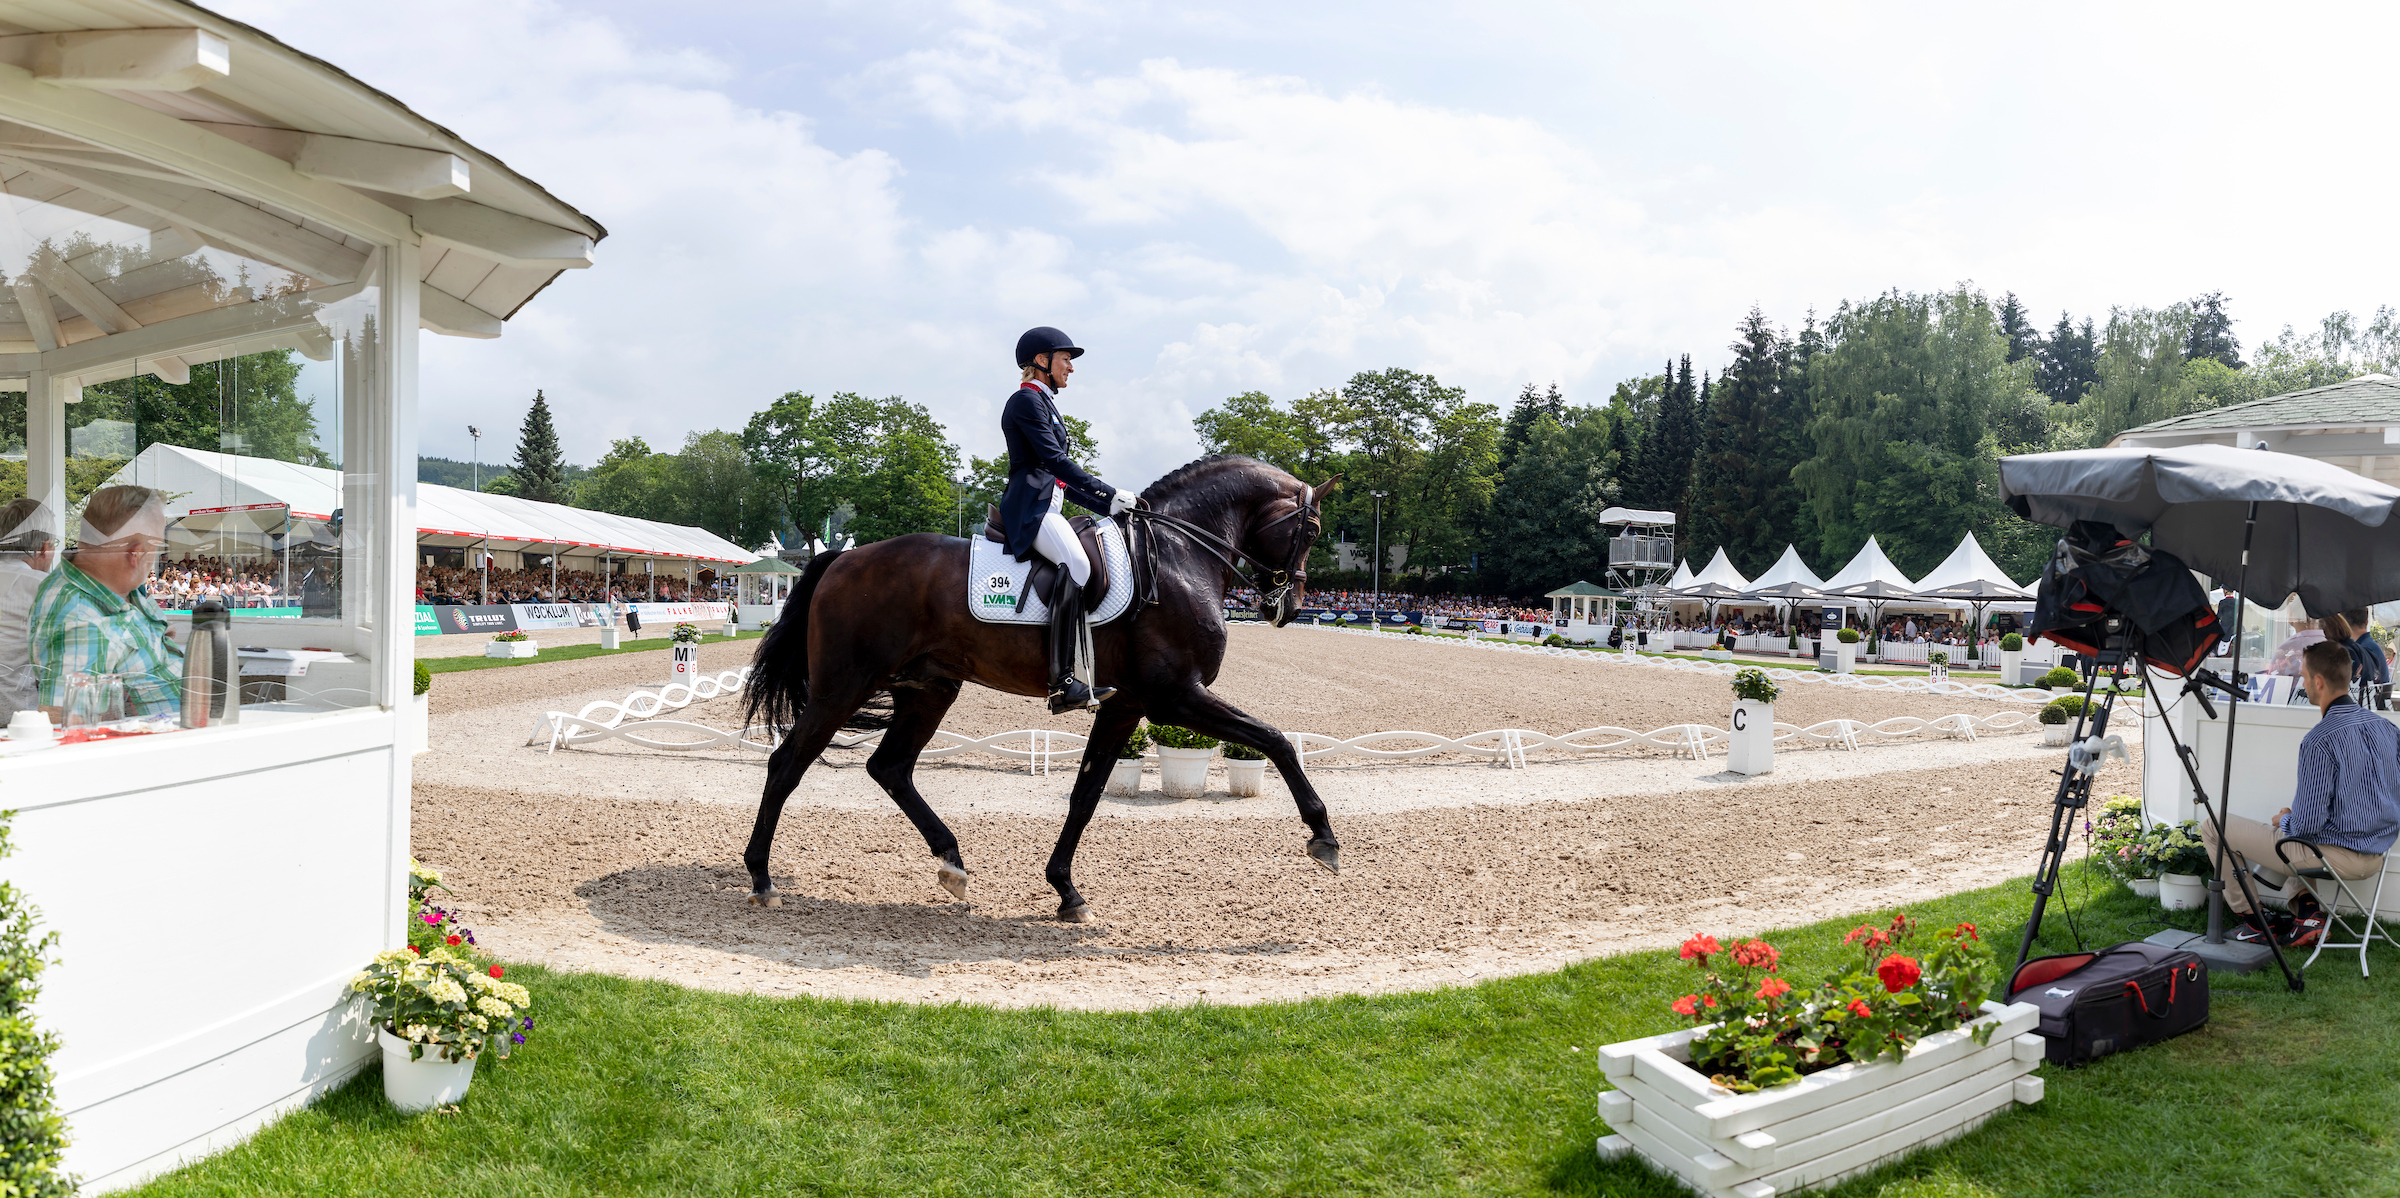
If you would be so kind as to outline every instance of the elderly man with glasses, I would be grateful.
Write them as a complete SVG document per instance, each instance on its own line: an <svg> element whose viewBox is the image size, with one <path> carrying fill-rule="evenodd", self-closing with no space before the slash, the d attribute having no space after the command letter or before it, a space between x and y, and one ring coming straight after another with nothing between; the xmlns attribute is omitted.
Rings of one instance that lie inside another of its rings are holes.
<svg viewBox="0 0 2400 1198"><path fill-rule="evenodd" d="M142 586L165 543L164 498L152 488L113 485L93 492L85 504L76 551L46 577L36 593L29 622L37 700L56 719L62 719L69 679L76 674L115 674L123 680L126 716L172 714L181 708L182 654L169 638L169 624Z"/></svg>

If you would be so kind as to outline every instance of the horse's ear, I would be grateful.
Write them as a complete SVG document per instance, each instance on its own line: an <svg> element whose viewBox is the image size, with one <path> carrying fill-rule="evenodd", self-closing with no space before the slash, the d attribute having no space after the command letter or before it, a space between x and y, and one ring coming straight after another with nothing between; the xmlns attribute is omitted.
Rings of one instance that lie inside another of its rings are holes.
<svg viewBox="0 0 2400 1198"><path fill-rule="evenodd" d="M1316 486L1314 490L1320 501L1335 490L1339 485L1343 477L1339 472L1329 477L1327 481Z"/></svg>

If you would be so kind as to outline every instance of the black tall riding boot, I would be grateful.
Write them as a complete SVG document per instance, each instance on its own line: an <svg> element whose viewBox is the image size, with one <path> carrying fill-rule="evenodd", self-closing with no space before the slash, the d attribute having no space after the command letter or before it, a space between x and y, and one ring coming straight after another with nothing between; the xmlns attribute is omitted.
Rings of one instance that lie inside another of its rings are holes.
<svg viewBox="0 0 2400 1198"><path fill-rule="evenodd" d="M1048 640L1050 675L1049 709L1054 715L1080 709L1095 710L1114 693L1114 689L1092 687L1088 617L1082 601L1082 589L1074 580L1071 572L1061 567L1050 597Z"/></svg>

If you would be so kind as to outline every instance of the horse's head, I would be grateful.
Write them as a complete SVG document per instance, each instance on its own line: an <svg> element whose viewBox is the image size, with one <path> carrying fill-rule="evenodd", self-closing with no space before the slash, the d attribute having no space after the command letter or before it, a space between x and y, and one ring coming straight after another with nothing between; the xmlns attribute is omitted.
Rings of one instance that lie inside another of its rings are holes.
<svg viewBox="0 0 2400 1198"><path fill-rule="evenodd" d="M1343 476L1337 473L1313 488L1286 474L1283 479L1290 485L1269 504L1238 547L1246 555L1263 566L1281 562L1280 568L1265 569L1258 577L1260 596L1258 611L1260 618L1279 628L1289 623L1301 606L1305 593L1308 554L1321 530L1321 509L1324 498L1338 486Z"/></svg>

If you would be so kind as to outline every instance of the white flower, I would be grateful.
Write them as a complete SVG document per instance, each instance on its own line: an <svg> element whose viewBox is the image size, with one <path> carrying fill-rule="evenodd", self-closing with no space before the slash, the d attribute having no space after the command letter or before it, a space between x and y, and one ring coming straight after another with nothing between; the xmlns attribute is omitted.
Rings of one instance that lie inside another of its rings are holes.
<svg viewBox="0 0 2400 1198"><path fill-rule="evenodd" d="M522 985L502 981L497 983L491 988L499 998L517 1008L525 1008L530 1006L530 994Z"/></svg>
<svg viewBox="0 0 2400 1198"><path fill-rule="evenodd" d="M350 981L347 988L352 991L364 991L371 988L375 980L376 975L368 971L362 971L354 976Z"/></svg>
<svg viewBox="0 0 2400 1198"><path fill-rule="evenodd" d="M490 997L482 997L475 1000L475 1008L484 1014L496 1018L506 1019L512 1015L513 1011L509 1004Z"/></svg>
<svg viewBox="0 0 2400 1198"><path fill-rule="evenodd" d="M455 1004L464 1003L467 997L463 989L455 979L446 976L437 978L424 987L428 998L444 1004Z"/></svg>

